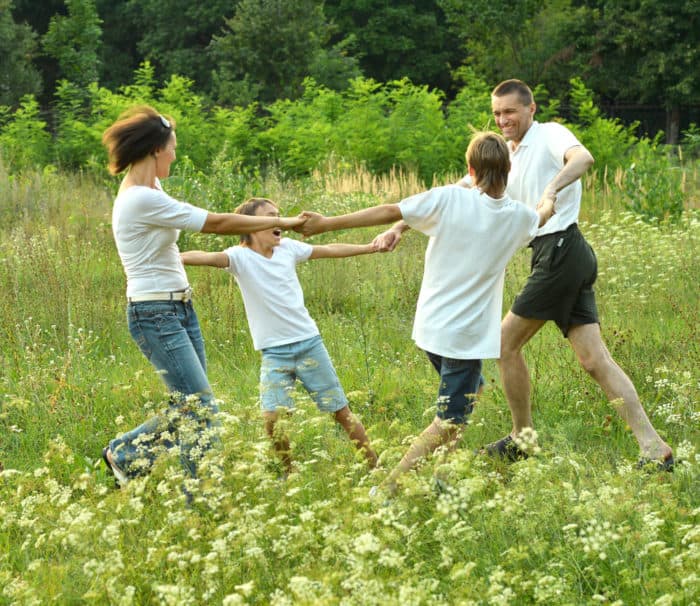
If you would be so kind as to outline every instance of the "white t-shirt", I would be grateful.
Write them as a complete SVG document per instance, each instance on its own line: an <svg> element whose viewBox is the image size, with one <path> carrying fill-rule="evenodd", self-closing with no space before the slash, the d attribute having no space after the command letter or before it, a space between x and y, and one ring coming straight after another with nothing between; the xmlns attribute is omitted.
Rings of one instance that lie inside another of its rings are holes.
<svg viewBox="0 0 700 606"><path fill-rule="evenodd" d="M521 201L529 207L535 209L546 187L564 166L564 155L570 148L582 145L572 132L563 125L554 122L540 123L534 120L517 149L513 152L514 142L508 141L511 164L506 193L513 199ZM537 236L564 230L570 225L578 221L582 191L581 181L578 179L558 192L555 204L556 213L537 231ZM472 186L472 179L468 174L459 183Z"/></svg>
<svg viewBox="0 0 700 606"><path fill-rule="evenodd" d="M535 208L546 187L564 166L564 155L571 148L581 144L571 131L561 124L554 122L541 123L534 121L513 153L513 143L509 142L511 165L506 193L512 198L521 201L531 208ZM555 205L556 212L547 223L538 230L537 236L564 230L570 225L578 221L582 191L581 181L578 179L557 193Z"/></svg>
<svg viewBox="0 0 700 606"><path fill-rule="evenodd" d="M117 247L127 278L127 297L149 293L175 291L187 288L188 282L176 242L181 230L201 231L208 215L206 210L175 200L162 191L144 186L132 186L122 191L115 200L112 215L112 228Z"/></svg>
<svg viewBox="0 0 700 606"><path fill-rule="evenodd" d="M475 188L468 189L455 185L436 188L400 201L399 206L403 218L409 226L430 236L425 256L424 275L418 300L412 336L418 346L425 350L442 356L460 359L498 358L500 354L500 328L505 267L517 249L526 245L535 235L539 221L537 213L506 196L495 200Z"/></svg>
<svg viewBox="0 0 700 606"><path fill-rule="evenodd" d="M307 261L314 247L306 243L282 237L279 245L274 248L272 257L268 258L244 246L234 246L223 251L229 256L229 267L225 269L234 276L241 290L249 326L255 350L260 350L270 347L289 344L317 336L320 332L305 306L303 292L296 273L296 264Z"/></svg>

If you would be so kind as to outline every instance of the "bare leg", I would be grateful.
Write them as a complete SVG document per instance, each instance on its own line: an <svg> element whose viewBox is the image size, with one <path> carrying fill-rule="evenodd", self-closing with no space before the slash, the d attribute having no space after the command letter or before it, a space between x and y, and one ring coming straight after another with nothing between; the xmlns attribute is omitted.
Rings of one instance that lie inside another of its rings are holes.
<svg viewBox="0 0 700 606"><path fill-rule="evenodd" d="M271 438L275 452L280 457L286 474L291 473L291 453L289 439L280 429L276 424L278 417L278 412L274 412L264 411L263 415L266 434Z"/></svg>
<svg viewBox="0 0 700 606"><path fill-rule="evenodd" d="M355 446L362 451L367 460L369 467L374 468L377 464L377 456L371 447L364 427L358 418L353 415L348 406L345 407L335 412L334 415L335 420L342 426Z"/></svg>
<svg viewBox="0 0 700 606"><path fill-rule="evenodd" d="M433 452L439 447L445 445L453 446L460 438L464 429L464 425L455 425L435 417L432 423L413 442L399 463L384 481L382 485L389 493L394 494L397 490L397 481L400 476L414 468L420 461Z"/></svg>
<svg viewBox="0 0 700 606"><path fill-rule="evenodd" d="M620 415L635 435L643 457L661 461L672 453L670 446L661 439L649 420L642 406L634 385L626 374L613 359L602 339L599 324L576 325L570 329L568 337L581 365L601 387Z"/></svg>
<svg viewBox="0 0 700 606"><path fill-rule="evenodd" d="M524 318L509 311L501 323L501 356L498 363L502 383L511 413L513 425L511 435L516 438L523 428L533 426L531 412L529 372L521 349L540 329L545 324L545 320L540 320Z"/></svg>

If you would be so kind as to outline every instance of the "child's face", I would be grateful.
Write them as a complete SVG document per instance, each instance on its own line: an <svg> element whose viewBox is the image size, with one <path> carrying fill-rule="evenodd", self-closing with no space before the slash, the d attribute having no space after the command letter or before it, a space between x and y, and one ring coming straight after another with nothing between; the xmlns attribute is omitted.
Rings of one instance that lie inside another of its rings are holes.
<svg viewBox="0 0 700 606"><path fill-rule="evenodd" d="M281 228L272 228L267 230L251 233L251 241L254 246L264 249L270 249L280 244L282 232ZM274 206L270 204L264 204L256 209L256 216L263 216L280 217L279 210Z"/></svg>

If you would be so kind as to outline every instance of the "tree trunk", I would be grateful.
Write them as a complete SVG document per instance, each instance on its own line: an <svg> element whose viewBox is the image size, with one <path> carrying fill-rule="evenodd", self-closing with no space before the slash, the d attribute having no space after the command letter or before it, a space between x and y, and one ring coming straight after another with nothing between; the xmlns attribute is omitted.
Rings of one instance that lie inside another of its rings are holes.
<svg viewBox="0 0 700 606"><path fill-rule="evenodd" d="M676 145L679 140L680 114L680 109L678 105L674 105L666 110L666 143L672 145Z"/></svg>

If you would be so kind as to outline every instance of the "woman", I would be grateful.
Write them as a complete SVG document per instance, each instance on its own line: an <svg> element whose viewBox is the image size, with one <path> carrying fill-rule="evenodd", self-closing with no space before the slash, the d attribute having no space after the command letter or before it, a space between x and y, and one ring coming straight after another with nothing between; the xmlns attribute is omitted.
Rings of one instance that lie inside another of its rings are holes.
<svg viewBox="0 0 700 606"><path fill-rule="evenodd" d="M109 153L109 171L115 175L126 171L113 206L112 227L117 247L127 278L127 317L130 333L143 353L158 371L171 394L168 414L154 416L143 424L110 442L103 452L103 458L120 486L149 470L159 451L178 444L182 462L189 475L195 476L198 459L211 442L210 428L218 411L207 377L204 344L191 299L191 292L176 243L181 229L220 234L245 234L272 228L288 229L303 223L304 219L266 216L247 216L230 213L214 213L171 198L160 188L160 179L168 177L177 145L174 122L148 106L137 106L125 113L104 132L102 140Z"/></svg>

